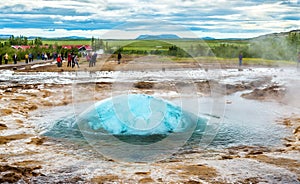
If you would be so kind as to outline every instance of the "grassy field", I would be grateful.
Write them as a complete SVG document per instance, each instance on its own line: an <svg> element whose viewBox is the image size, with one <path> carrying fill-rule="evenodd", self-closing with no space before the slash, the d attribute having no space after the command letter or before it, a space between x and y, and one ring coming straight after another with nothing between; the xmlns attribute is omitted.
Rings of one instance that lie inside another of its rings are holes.
<svg viewBox="0 0 300 184"><path fill-rule="evenodd" d="M111 47L123 47L125 51L126 50L148 50L146 51L159 49L163 50L168 49L170 46L175 45L178 47L183 48L189 48L192 46L190 45L196 46L200 44L210 47L214 47L218 46L222 44L230 44L236 46L243 46L249 44L249 42L248 41L240 40L206 40L208 41L200 40L150 40L104 40L104 42L108 42L108 46Z"/></svg>
<svg viewBox="0 0 300 184"><path fill-rule="evenodd" d="M42 40L43 44L52 45L56 45L54 44L61 45L91 45L91 40L87 39L88 40L44 40L43 41Z"/></svg>
<svg viewBox="0 0 300 184"><path fill-rule="evenodd" d="M229 44L239 46L248 44L248 40L205 40L207 41L199 40L161 40L163 41L157 40L103 40L105 46L107 44L110 48L115 47L123 47L125 51L126 50L145 50L150 51L148 50L163 49L168 49L169 46L174 45L175 45L182 48L187 48L191 46L191 45L195 46L199 44L202 44L207 45L210 47L218 46L222 44ZM42 40L43 44L52 45L56 45L54 44L61 45L91 45L91 39L75 40L58 40L54 39L52 40L48 39L46 40ZM4 43L6 40L1 39L0 43Z"/></svg>
<svg viewBox="0 0 300 184"><path fill-rule="evenodd" d="M147 50L164 49L168 49L169 46L174 45L175 45L182 48L187 48L191 46L191 45L195 46L199 44L201 44L206 45L210 47L218 46L222 44L229 44L237 46L246 45L250 43L246 40L205 40L207 41L201 40L103 40L105 46L106 43L109 47L123 47L125 51L126 50ZM89 39L85 39L87 40L43 40L43 44L54 45L54 44L61 45L91 45L91 40Z"/></svg>

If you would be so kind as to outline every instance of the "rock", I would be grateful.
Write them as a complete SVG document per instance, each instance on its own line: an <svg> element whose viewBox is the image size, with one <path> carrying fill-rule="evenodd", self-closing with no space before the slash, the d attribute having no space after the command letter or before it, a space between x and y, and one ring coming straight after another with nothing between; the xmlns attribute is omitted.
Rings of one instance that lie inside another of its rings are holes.
<svg viewBox="0 0 300 184"><path fill-rule="evenodd" d="M25 139L31 136L32 135L26 134L16 134L16 135L0 136L0 145L3 144L5 144L11 141L23 139Z"/></svg>
<svg viewBox="0 0 300 184"><path fill-rule="evenodd" d="M116 175L109 174L107 175L97 176L91 179L91 182L94 183L110 183L117 182L119 179L120 178Z"/></svg>
<svg viewBox="0 0 300 184"><path fill-rule="evenodd" d="M150 175L150 172L145 172L139 171L141 172L135 172L136 175Z"/></svg>
<svg viewBox="0 0 300 184"><path fill-rule="evenodd" d="M146 82L143 81L139 82L138 82L134 84L135 89L136 88L143 89L149 89L153 88L154 84L155 83L150 82Z"/></svg>
<svg viewBox="0 0 300 184"><path fill-rule="evenodd" d="M12 114L13 111L10 109L0 109L0 115L3 116L4 116Z"/></svg>
<svg viewBox="0 0 300 184"><path fill-rule="evenodd" d="M8 128L7 127L5 124L0 123L0 130L4 130Z"/></svg>
<svg viewBox="0 0 300 184"><path fill-rule="evenodd" d="M42 167L40 166L20 166L4 165L0 165L0 173L6 173L1 176L0 174L0 183L6 183L4 182L11 183L15 183L21 180L21 179L25 181L25 183L28 183L30 177L31 178L33 176L39 176L40 174L33 171Z"/></svg>
<svg viewBox="0 0 300 184"><path fill-rule="evenodd" d="M149 177L150 178L143 178L139 180L139 183L155 183L153 179Z"/></svg>
<svg viewBox="0 0 300 184"><path fill-rule="evenodd" d="M33 144L38 145L42 145L46 139L47 138L41 137L43 138L35 137L30 139L32 140L28 143L26 144Z"/></svg>

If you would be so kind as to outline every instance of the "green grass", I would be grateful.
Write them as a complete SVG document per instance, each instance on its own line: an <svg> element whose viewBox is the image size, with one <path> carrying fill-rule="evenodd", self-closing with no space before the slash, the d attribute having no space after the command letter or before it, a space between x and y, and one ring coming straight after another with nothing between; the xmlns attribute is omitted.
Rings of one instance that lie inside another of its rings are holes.
<svg viewBox="0 0 300 184"><path fill-rule="evenodd" d="M89 40L45 40L41 41L44 43L42 44L54 45L56 44L61 46L62 45L91 45L91 40L87 39Z"/></svg>

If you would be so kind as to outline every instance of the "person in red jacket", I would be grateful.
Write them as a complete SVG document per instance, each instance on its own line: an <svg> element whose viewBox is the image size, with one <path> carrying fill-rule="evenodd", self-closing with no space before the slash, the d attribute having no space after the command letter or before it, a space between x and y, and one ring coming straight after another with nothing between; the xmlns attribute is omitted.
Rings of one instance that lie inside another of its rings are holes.
<svg viewBox="0 0 300 184"><path fill-rule="evenodd" d="M62 59L60 55L58 55L57 60L57 67L62 67Z"/></svg>
<svg viewBox="0 0 300 184"><path fill-rule="evenodd" d="M67 67L71 67L72 57L70 53L68 53L67 61L68 61Z"/></svg>

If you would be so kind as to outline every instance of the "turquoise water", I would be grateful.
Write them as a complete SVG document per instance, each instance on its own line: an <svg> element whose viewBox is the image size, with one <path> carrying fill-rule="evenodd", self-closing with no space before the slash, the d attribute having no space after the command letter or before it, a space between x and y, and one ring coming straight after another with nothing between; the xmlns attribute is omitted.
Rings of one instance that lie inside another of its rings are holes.
<svg viewBox="0 0 300 184"><path fill-rule="evenodd" d="M76 116L72 113L67 113L62 117L51 122L52 126L47 128L43 135L62 140L85 143L93 147L97 151L105 156L120 159L129 158L125 161L140 161L157 160L158 154L163 155L167 157L179 150L183 150L202 149L207 147L210 149L222 149L234 146L261 146L272 147L282 145L282 139L290 132L282 126L277 124L275 120L282 112L286 111L286 107L280 108L280 104L273 102L261 102L240 98L238 93L227 97L232 103L226 107L225 115L216 132L205 132L210 122L210 118L219 118L210 115L210 110L211 98L203 99L199 102L200 112L204 115L199 117L194 114L184 110L174 104L179 104L177 98L171 102L151 96L140 94L124 95L106 99L95 103ZM206 142L203 148L203 141L207 136L211 136L211 142ZM184 99L186 103L191 103L196 99Z"/></svg>
<svg viewBox="0 0 300 184"><path fill-rule="evenodd" d="M96 103L77 116L71 115L57 120L50 129L43 134L47 136L75 139L87 138L90 141L94 141L94 139L105 139L110 136L113 136L119 140L131 144L141 144L141 145L153 143L161 140L167 137L171 134L176 134L182 136L186 139L187 135L191 136L193 134L201 135L205 129L207 119L205 118L198 117L190 112L184 111L179 107L167 101L147 95L141 94L133 94L129 95L123 95L112 98L106 99Z"/></svg>

